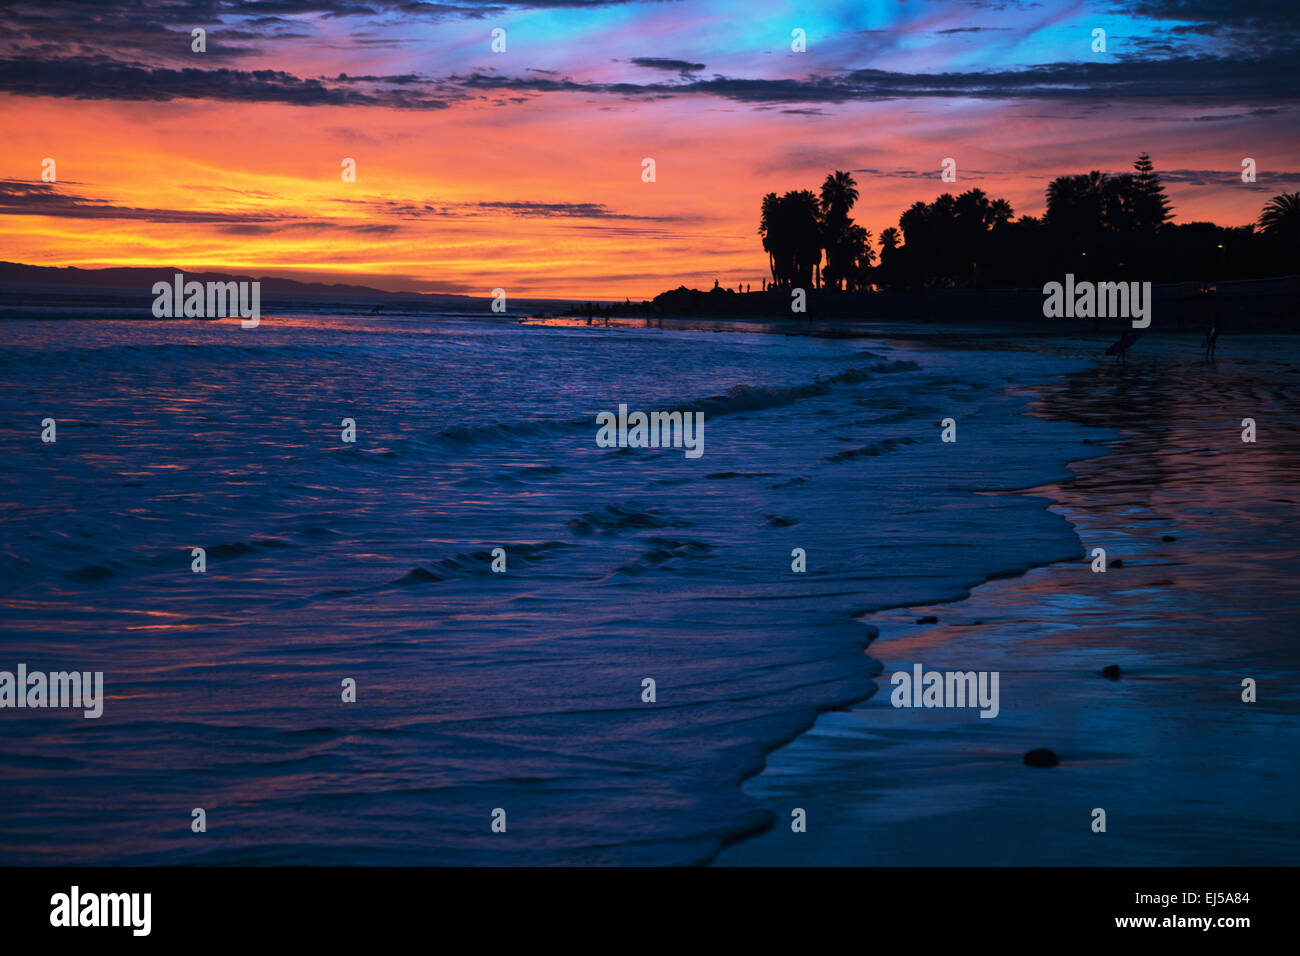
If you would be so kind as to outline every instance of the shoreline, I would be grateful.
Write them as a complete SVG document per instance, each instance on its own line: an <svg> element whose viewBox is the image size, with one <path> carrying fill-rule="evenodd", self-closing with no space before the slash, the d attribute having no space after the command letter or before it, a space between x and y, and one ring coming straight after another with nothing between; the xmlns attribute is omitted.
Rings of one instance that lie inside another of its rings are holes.
<svg viewBox="0 0 1300 956"><path fill-rule="evenodd" d="M1088 553L1098 545L1123 564L1094 575L1087 560L1041 565L1020 576L981 584L964 600L872 614L867 619L881 630L869 651L887 674L921 662L927 670L994 670L1002 672L1002 715L983 721L972 711L891 708L886 678L875 695L847 710L823 712L812 729L776 752L742 789L777 814L774 828L724 848L710 865L1112 865L1294 863L1300 858L1299 812L1287 803L1298 781L1286 758L1300 741L1294 726L1296 665L1285 645L1299 615L1283 584L1270 588L1269 559L1250 552L1256 538L1283 543L1280 554L1294 555L1300 541L1286 520L1295 489L1277 454L1249 462L1231 442L1219 442L1186 407L1167 420L1144 420L1141 407L1113 407L1128 388L1152 395L1194 382L1197 367L1165 355L1160 383L1143 387L1143 374L1100 369L1069 375L1062 387L1045 390L1032 413L1121 428L1107 456L1070 462L1072 478L1019 492L1052 497L1050 509L1068 519ZM1256 594L1250 638L1231 643L1220 623L1238 613L1233 587ZM1228 370L1233 393L1248 397L1261 381L1255 356ZM1247 501L1219 502L1205 472L1256 491ZM1051 770L1024 767L1020 755L1039 746L1056 750L1062 763ZM1240 676L1256 677L1273 698L1246 705L1238 700ZM794 834L787 823L792 806L807 810L808 833ZM1107 834L1091 832L1091 812L1100 807L1110 815ZM1195 397L1214 407L1221 381L1197 388ZM1237 814L1219 826L1214 797ZM1182 471L1167 467L1170 453L1188 458ZM1122 667L1116 682L1099 673L1110 663ZM1289 397L1274 388L1271 410ZM1136 480L1116 482L1117 468Z"/></svg>
<svg viewBox="0 0 1300 956"><path fill-rule="evenodd" d="M1037 288L929 289L911 292L881 291L865 292L807 291L802 312L792 313L792 289L780 288L748 293L721 289L705 291L681 287L639 302L576 305L554 316L598 325L613 319L694 319L773 320L804 324L821 321L839 323L903 323L916 326L989 324L997 327L1033 325L1054 321L1044 316L1044 292ZM1300 331L1300 275L1247 280L1170 282L1151 285L1147 331L1202 331L1215 325L1226 330ZM1127 317L1078 318L1079 327L1096 330L1129 329L1131 320Z"/></svg>
<svg viewBox="0 0 1300 956"><path fill-rule="evenodd" d="M814 289L807 294L804 312L792 313L790 289L743 292L678 288L643 301L592 300L576 305L571 298L514 296L506 312L494 312L493 298L437 293L393 293L345 285L331 291L288 280L268 279L261 300L264 321L280 314L341 314L363 319L377 315L417 317L450 313L539 324L651 328L682 323L714 324L720 329L766 325L800 334L816 327L829 336L847 329L886 325L920 329L947 327L968 330L978 328L1058 335L1074 332L1115 335L1132 327L1129 317L1049 318L1044 315L1044 293L1036 288L960 288L911 291L836 292ZM1259 279L1169 282L1153 285L1144 334L1204 332L1215 325L1226 334L1300 332L1300 274ZM0 321L67 321L100 319L182 322L217 321L216 317L158 318L152 314L153 297L141 287L32 284L0 282ZM233 277L222 274L192 273L192 278Z"/></svg>

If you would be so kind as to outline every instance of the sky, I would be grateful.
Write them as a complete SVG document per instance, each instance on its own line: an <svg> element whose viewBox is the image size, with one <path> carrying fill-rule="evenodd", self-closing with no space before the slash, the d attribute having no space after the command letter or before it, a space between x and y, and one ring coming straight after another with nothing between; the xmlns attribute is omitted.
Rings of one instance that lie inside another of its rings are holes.
<svg viewBox="0 0 1300 956"><path fill-rule="evenodd" d="M1300 190L1300 5L1291 0L1040 0L801 0L548 0L469 2L170 0L115 4L93 0L43 0L0 8L0 259L42 265L169 267L361 284L392 290L560 298L648 298L670 287L753 284L768 274L756 226L763 194L818 187L830 170L851 170L861 195L853 217L877 237L913 202L977 187L1010 201L1017 215L1042 215L1047 182L1069 172L1125 172L1142 150L1151 154L1179 220L1250 224L1271 195ZM1245 157L1256 160L1256 183L1240 181ZM956 183L939 180L945 158L956 160ZM193 51L192 29L205 29L206 52ZM355 160L355 182L343 181L343 160ZM45 159L54 160L54 183L42 180ZM494 30L504 30L504 52L493 51ZM654 182L643 181L645 159L654 160Z"/></svg>

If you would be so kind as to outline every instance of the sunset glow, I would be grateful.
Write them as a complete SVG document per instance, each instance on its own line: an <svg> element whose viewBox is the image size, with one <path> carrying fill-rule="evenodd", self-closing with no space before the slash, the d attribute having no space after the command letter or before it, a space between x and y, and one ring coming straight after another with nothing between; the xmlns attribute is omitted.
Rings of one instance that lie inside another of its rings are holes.
<svg viewBox="0 0 1300 956"><path fill-rule="evenodd" d="M796 3L501 3L491 7L371 4L360 13L333 15L326 4L298 4L290 16L274 5L228 2L215 23L206 4L100 15L91 8L34 5L1 12L0 259L42 265L173 267L352 282L390 289L485 294L500 285L518 296L646 298L675 285L758 284L768 273L755 228L763 193L815 187L830 169L851 169L862 191L855 217L877 237L910 203L977 186L1012 203L1017 215L1042 215L1046 183L1064 173L1126 170L1140 151L1150 152L1174 205L1175 221L1253 222L1268 197L1300 183L1287 143L1294 135L1294 64L1264 16L1217 20L1213 33L1163 12L1167 5L1048 3L1023 7L893 1L821 4L815 14ZM190 29L207 29L207 53L191 52ZM1242 158L1258 161L1258 182L1241 183ZM957 183L938 180L943 158L957 160ZM40 182L45 157L57 161L57 183ZM491 52L491 30L506 29L506 52ZM339 177L344 157L357 160L356 183ZM1107 33L1107 53L1091 52L1096 27ZM807 52L790 51L795 28L806 31ZM656 160L656 182L640 179L646 157Z"/></svg>

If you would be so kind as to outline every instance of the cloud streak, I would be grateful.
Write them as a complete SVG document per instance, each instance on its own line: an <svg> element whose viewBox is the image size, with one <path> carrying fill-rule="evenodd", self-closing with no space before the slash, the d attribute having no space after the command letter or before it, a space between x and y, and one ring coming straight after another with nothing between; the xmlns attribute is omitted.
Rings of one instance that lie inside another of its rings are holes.
<svg viewBox="0 0 1300 956"><path fill-rule="evenodd" d="M1184 57L1163 60L1049 64L1017 70L931 73L903 73L868 68L799 78L746 78L718 75L675 82L592 82L544 75L512 76L481 72L429 80L415 74L369 75L304 78L279 70L156 68L105 61L99 57L67 58L35 64L17 60L0 60L0 90L18 95L164 102L180 99L281 103L299 106L378 107L402 110L443 110L479 94L496 93L541 95L568 94L638 100L707 96L753 106L804 106L907 99L1082 100L1176 100L1183 103L1248 105L1293 102L1300 87L1300 58L1279 55L1260 59Z"/></svg>
<svg viewBox="0 0 1300 956"><path fill-rule="evenodd" d="M274 213L132 207L60 191L56 184L0 179L0 215L27 215L77 219L114 219L169 223L223 224L232 227L225 231L252 234L263 231L303 228L343 228L361 232L394 231L395 224L374 225L374 218L409 220L432 219L464 219L498 216L525 218L591 220L630 220L642 222L677 222L681 217L642 216L618 212L599 202L554 202L518 200L455 202L419 202L408 200L336 199L332 202L352 206L360 218L356 220L289 216ZM277 197L263 193L261 197L273 200Z"/></svg>
<svg viewBox="0 0 1300 956"><path fill-rule="evenodd" d="M0 90L18 95L163 102L181 99L203 99L221 101L279 103L300 106L374 106L410 110L440 110L451 106L446 100L407 90L358 90L312 78L304 79L279 70L198 69L153 68L110 61L97 57L73 57L36 63L12 59L0 60Z"/></svg>

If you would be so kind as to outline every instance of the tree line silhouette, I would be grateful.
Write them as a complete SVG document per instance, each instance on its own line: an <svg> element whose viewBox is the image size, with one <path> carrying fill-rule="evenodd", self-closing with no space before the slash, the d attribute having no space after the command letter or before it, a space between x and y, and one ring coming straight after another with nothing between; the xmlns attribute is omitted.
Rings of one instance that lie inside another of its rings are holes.
<svg viewBox="0 0 1300 956"><path fill-rule="evenodd" d="M836 171L827 176L821 188L820 197L807 190L788 192L782 197L770 192L763 198L759 232L768 255L773 285L840 289L854 291L865 288L870 282L875 253L871 246L871 233L853 222L849 214L859 195L854 179L848 172ZM824 250L826 261L825 268L820 267Z"/></svg>
<svg viewBox="0 0 1300 956"><path fill-rule="evenodd" d="M898 225L881 231L879 263L870 232L853 222L850 213L859 196L856 182L848 171L828 173L819 195L807 190L764 195L758 232L768 255L772 287L859 291L874 287L907 292L933 287L1033 287L1073 272L1079 279L1155 281L1240 279L1292 274L1300 269L1300 193L1281 194L1268 201L1255 224L1234 227L1205 222L1174 223L1172 207L1149 155L1141 153L1129 173L1108 175L1097 171L1057 177L1047 186L1045 215L1015 217L1010 203L973 188L956 196L944 192L931 203L916 202L900 215Z"/></svg>

